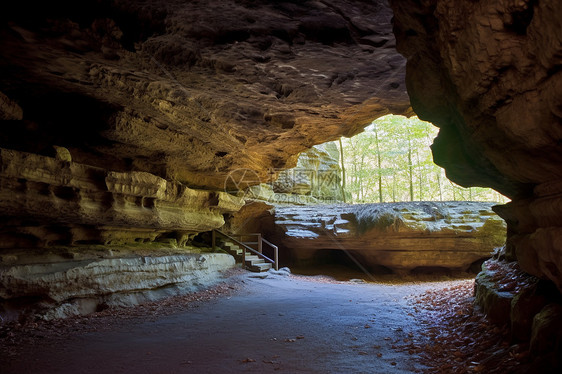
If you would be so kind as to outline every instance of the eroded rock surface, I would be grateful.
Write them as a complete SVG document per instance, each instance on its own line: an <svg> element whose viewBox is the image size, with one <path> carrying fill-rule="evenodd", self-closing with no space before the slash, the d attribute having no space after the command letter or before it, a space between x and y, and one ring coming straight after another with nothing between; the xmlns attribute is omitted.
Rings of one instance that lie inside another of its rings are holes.
<svg viewBox="0 0 562 374"><path fill-rule="evenodd" d="M32 252L28 250L3 252L0 257L0 311L5 322L21 317L61 318L73 315L90 313L109 305L132 305L166 296L190 292L217 282L220 278L219 272L234 267L234 257L223 253L198 253L192 249L163 249L157 246L131 247L116 246L108 247L99 247L87 248L53 248L48 251Z"/></svg>
<svg viewBox="0 0 562 374"><path fill-rule="evenodd" d="M435 0L425 1L391 1L395 14L395 30L398 50L407 57L407 85L413 108L420 117L441 127L440 133L433 146L435 161L447 169L447 175L457 183L466 186L490 186L513 198L513 202L496 211L509 222L507 256L512 260L518 259L522 270L539 277L552 280L562 289L562 252L559 244L562 237L562 211L560 202L562 197L562 110L562 28L561 23L562 5L561 1L508 1L498 0L482 2Z"/></svg>
<svg viewBox="0 0 562 374"><path fill-rule="evenodd" d="M409 111L409 101L403 84L405 59L396 52L391 23L392 13L386 1L365 2L329 1L157 1L139 2L126 0L100 1L89 0L79 4L67 1L51 4L24 1L10 4L3 12L0 42L0 97L1 119L13 121L0 129L0 146L49 156L53 145L65 147L77 162L118 171L144 171L193 186L222 189L228 172L238 168L254 169L265 180L268 170L294 166L298 154L314 145L356 133L378 116ZM28 6L33 6L33 15L29 14Z"/></svg>
<svg viewBox="0 0 562 374"><path fill-rule="evenodd" d="M2 213L0 232L0 248L34 248L52 245L78 245L90 243L112 244L164 240L173 240L181 246L197 233L221 227L224 223L224 214L238 211L243 204L243 200L227 193L191 189L178 182L170 181L145 172L115 172L75 162L10 150L0 149L0 209Z"/></svg>
<svg viewBox="0 0 562 374"><path fill-rule="evenodd" d="M503 249L495 254L493 258L483 263L482 270L476 278L475 291L476 304L486 313L488 319L496 324L509 327L511 334L511 341L528 349L532 372L550 372L556 368L560 368L560 353L562 338L562 326L560 320L562 308L562 294L552 282L532 276L524 272L516 261L508 261Z"/></svg>
<svg viewBox="0 0 562 374"><path fill-rule="evenodd" d="M355 205L324 205L304 207L275 207L275 232L274 240L299 261L311 260L323 250L339 250L348 251L365 267L383 266L398 272L405 272L416 268L435 267L465 271L474 263L491 256L493 249L504 244L505 238L505 223L491 209L491 203L462 202L414 202Z"/></svg>
<svg viewBox="0 0 562 374"><path fill-rule="evenodd" d="M391 0L395 15L395 30L398 50L407 57L407 85L413 108L420 117L440 126L440 133L433 146L434 157L437 163L445 167L450 178L463 186L491 186L513 198L513 202L495 209L508 223L508 235L503 264L492 263L497 269L486 268L478 278L479 286L477 301L495 321L509 320L511 309L512 332L515 337L528 343L533 319L537 315L537 326L533 328L532 339L533 353L544 354L548 345L550 357L558 357L562 333L551 317L559 315L559 305L538 314L544 303L560 303L557 292L537 296L533 290L514 292L528 278L519 276L504 280L514 274L500 269L515 269L551 281L562 291L562 141L562 27L561 22L562 2L553 0L535 1L512 1L496 0L475 2L446 0L412 1ZM561 362L550 359L544 366L549 371ZM557 334L541 334L550 328L558 329Z"/></svg>
<svg viewBox="0 0 562 374"><path fill-rule="evenodd" d="M297 156L312 146L359 132L375 118L388 113L411 113L404 82L405 60L395 49L390 7L385 0L372 2L324 1L162 1L100 0L45 2L23 0L6 4L0 15L0 249L4 270L0 279L8 283L0 299L41 287L43 296L61 301L76 290L66 281L68 273L45 268L52 277L35 285L21 274L36 274L38 270L11 263L11 247L29 251L43 247L46 258L52 246L71 245L86 252L91 244L119 245L134 242L156 242L170 248L184 246L195 234L223 226L224 216L238 211L244 201L225 192L225 181L230 172L241 168L253 170L261 181L297 164ZM140 260L101 260L110 274L130 265L123 275L144 271ZM76 264L84 292L96 292L97 281L87 282L92 275L87 264ZM174 279L174 266L154 272L159 277ZM54 296L58 281L70 291L64 298ZM129 282L142 284L142 279L135 276ZM119 286L106 292L121 292ZM180 259L170 261L180 267Z"/></svg>
<svg viewBox="0 0 562 374"><path fill-rule="evenodd" d="M309 150L300 154L295 168L289 169L281 172L275 181L272 186L275 193L284 193L310 196L324 202L328 201L333 202L342 200L343 194L341 182L340 153L335 143L331 142L319 145L313 147Z"/></svg>

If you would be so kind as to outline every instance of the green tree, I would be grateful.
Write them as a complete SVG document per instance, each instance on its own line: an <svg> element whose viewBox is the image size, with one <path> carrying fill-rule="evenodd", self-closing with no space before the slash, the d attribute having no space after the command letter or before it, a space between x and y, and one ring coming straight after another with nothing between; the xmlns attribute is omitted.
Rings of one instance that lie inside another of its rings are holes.
<svg viewBox="0 0 562 374"><path fill-rule="evenodd" d="M438 131L434 126L415 117L408 117L389 115L377 119L361 133L351 138L340 139L342 167L345 171L342 184L353 202L414 201L417 195L419 200L483 200L505 202L506 198L493 190L477 187L465 189L449 181L446 177L444 170L433 163L430 146Z"/></svg>

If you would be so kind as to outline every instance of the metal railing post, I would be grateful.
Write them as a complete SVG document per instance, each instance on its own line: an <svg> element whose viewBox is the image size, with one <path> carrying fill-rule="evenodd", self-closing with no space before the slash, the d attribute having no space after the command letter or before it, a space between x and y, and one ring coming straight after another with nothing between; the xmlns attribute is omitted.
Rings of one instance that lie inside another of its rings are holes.
<svg viewBox="0 0 562 374"><path fill-rule="evenodd" d="M239 246L242 250L242 261L245 268L246 254L248 251L254 254L268 262L274 265L275 270L278 270L279 268L278 247L262 237L261 234L250 234L258 236L258 241L250 243L245 243L239 240L233 238L233 236L241 236L239 235L234 235L230 236L216 229L212 231L212 247L214 250L216 246L217 236L218 235L228 239ZM268 257L262 253L263 247L263 242L273 248L274 252L274 260ZM256 242L258 246L258 250L248 246L248 244L256 244Z"/></svg>

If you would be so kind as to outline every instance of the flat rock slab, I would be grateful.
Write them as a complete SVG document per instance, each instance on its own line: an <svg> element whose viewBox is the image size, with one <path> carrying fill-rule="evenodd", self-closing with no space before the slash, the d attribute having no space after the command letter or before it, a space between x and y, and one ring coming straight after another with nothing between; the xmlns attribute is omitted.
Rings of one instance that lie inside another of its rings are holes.
<svg viewBox="0 0 562 374"><path fill-rule="evenodd" d="M432 268L439 267L454 270L465 271L474 263L491 256L494 249L504 244L506 233L506 223L492 211L493 203L483 202L458 202L411 202L345 205L277 206L275 210L275 225L272 240L277 243L297 261L311 261L323 250L334 250L345 251L353 257L366 268L384 266L397 272L405 272L418 268Z"/></svg>
<svg viewBox="0 0 562 374"><path fill-rule="evenodd" d="M271 274L267 279L244 278L245 287L233 296L220 298L186 311L154 318L146 316L115 322L115 317L107 317L112 327L104 331L71 333L53 344L50 337L24 348L20 355L8 361L5 354L0 359L3 373L122 373L126 372L169 373L349 373L410 373L423 367L415 361L417 355L392 349L408 338L423 344L423 338L418 338L422 326L410 314L413 308L404 297L435 287L435 283L391 285L386 284L322 283Z"/></svg>
<svg viewBox="0 0 562 374"><path fill-rule="evenodd" d="M0 315L4 321L17 320L26 315L31 315L35 318L48 319L64 318L73 315L88 314L107 306L129 306L174 295L192 292L213 285L221 280L221 273L236 266L233 256L223 253L196 253L187 249L159 249L155 247L151 249L116 247L102 250L98 247L90 250L71 248L51 249L49 253L33 252L24 250L18 251L2 252L0 266Z"/></svg>

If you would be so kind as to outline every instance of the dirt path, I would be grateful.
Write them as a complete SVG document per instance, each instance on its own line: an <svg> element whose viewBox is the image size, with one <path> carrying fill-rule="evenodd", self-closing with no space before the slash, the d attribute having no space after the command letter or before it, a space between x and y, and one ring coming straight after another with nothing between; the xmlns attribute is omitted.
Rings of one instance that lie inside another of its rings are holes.
<svg viewBox="0 0 562 374"><path fill-rule="evenodd" d="M423 366L415 360L418 354L395 348L418 339L420 344L424 343L420 333L421 325L412 315L412 306L405 298L410 295L422 293L435 286L435 283L390 285L373 283L323 283L299 277L270 276L262 280L245 273L242 277L243 287L232 295L205 302L192 309L159 315L142 316L114 321L114 317L107 316L95 322L107 327L89 331L64 326L64 336L54 337L52 333L34 339L34 345L28 344L22 347L18 355L0 358L1 373L267 373L409 373L421 370Z"/></svg>

